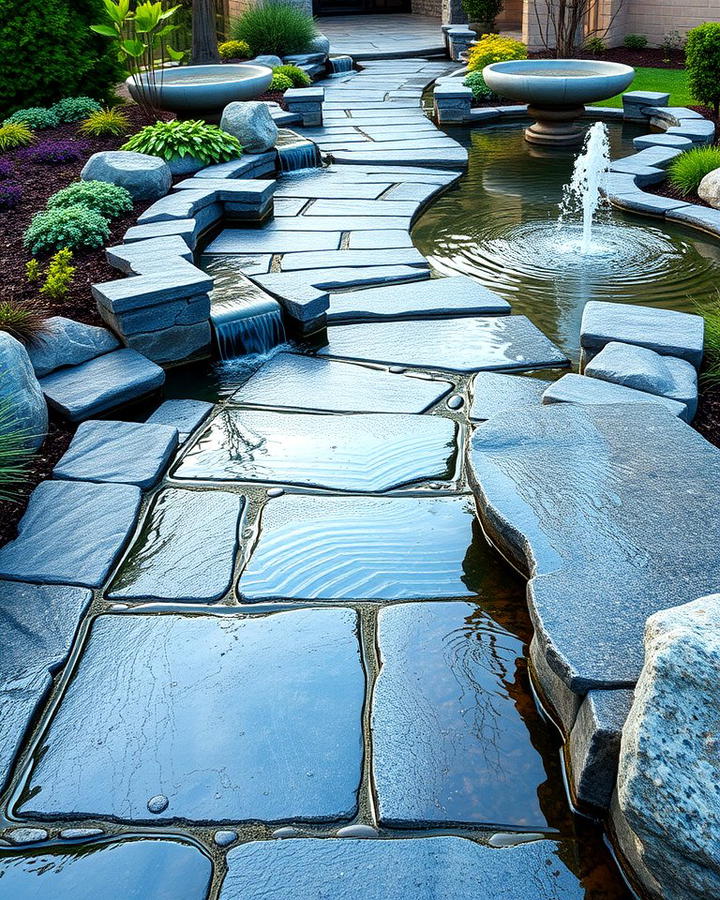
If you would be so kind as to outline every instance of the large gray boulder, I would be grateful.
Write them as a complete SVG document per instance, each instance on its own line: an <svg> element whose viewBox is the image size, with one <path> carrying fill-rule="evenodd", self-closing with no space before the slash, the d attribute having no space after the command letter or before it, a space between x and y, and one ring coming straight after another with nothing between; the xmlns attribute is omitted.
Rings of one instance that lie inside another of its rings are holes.
<svg viewBox="0 0 720 900"><path fill-rule="evenodd" d="M305 50L307 54L323 54L328 57L330 50L330 41L323 33L318 33Z"/></svg>
<svg viewBox="0 0 720 900"><path fill-rule="evenodd" d="M272 69L280 65L282 65L283 61L278 55L266 54L264 55L260 55L249 61L249 62L253 64L266 66Z"/></svg>
<svg viewBox="0 0 720 900"><path fill-rule="evenodd" d="M698 188L698 196L704 201L714 208L720 208L720 167L709 173L702 179Z"/></svg>
<svg viewBox="0 0 720 900"><path fill-rule="evenodd" d="M154 201L166 195L170 189L172 181L171 171L167 163L158 157L129 151L104 151L93 154L88 160L81 173L81 179L88 181L96 180L112 183L127 189L135 201Z"/></svg>
<svg viewBox="0 0 720 900"><path fill-rule="evenodd" d="M38 378L48 374L62 367L80 364L119 347L119 340L107 329L82 323L60 316L53 316L46 321L48 329L39 339L37 343L28 349L29 357Z"/></svg>
<svg viewBox="0 0 720 900"><path fill-rule="evenodd" d="M0 331L0 396L0 404L3 408L8 405L12 423L26 431L28 447L35 450L41 446L47 433L48 417L47 405L27 352L21 343L6 332Z"/></svg>
<svg viewBox="0 0 720 900"><path fill-rule="evenodd" d="M274 146L278 135L278 129L267 106L260 101L240 102L236 101L227 105L223 111L220 124L221 129L237 138L246 152L251 153L265 152Z"/></svg>
<svg viewBox="0 0 720 900"><path fill-rule="evenodd" d="M720 795L717 778L720 762L720 593L654 614L647 621L645 633L645 663L636 688L634 702L623 731L617 791L618 807L631 833L620 829L621 840L632 843L627 855L636 853L652 878L648 886L652 892L670 900L686 900L720 896Z"/></svg>

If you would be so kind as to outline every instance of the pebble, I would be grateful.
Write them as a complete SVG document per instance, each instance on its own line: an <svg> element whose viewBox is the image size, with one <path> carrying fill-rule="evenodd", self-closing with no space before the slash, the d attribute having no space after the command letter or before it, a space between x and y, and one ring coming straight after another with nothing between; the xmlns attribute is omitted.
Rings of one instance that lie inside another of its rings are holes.
<svg viewBox="0 0 720 900"><path fill-rule="evenodd" d="M496 833L490 837L488 844L493 847L500 848L511 847L543 839L546 836L540 833Z"/></svg>
<svg viewBox="0 0 720 900"><path fill-rule="evenodd" d="M378 835L378 831L374 828L366 824L357 823L342 828L337 831L337 837L356 838L376 838Z"/></svg>
<svg viewBox="0 0 720 900"><path fill-rule="evenodd" d="M37 828L19 828L6 833L6 837L13 845L20 845L33 843L46 840L48 837L48 833L45 829Z"/></svg>
<svg viewBox="0 0 720 900"><path fill-rule="evenodd" d="M284 488L278 487L274 487L267 490L267 497L277 497L282 496L285 492Z"/></svg>
<svg viewBox="0 0 720 900"><path fill-rule="evenodd" d="M294 827L290 826L286 826L275 830L272 834L272 837L280 839L287 838L292 838L301 835L301 831Z"/></svg>
<svg viewBox="0 0 720 900"><path fill-rule="evenodd" d="M448 407L452 410L456 410L460 408L464 405L464 399L461 395L457 394L453 394L448 398L446 402Z"/></svg>
<svg viewBox="0 0 720 900"><path fill-rule="evenodd" d="M165 795L159 794L150 799L147 804L147 808L151 813L158 814L166 810L169 804L168 798Z"/></svg>
<svg viewBox="0 0 720 900"><path fill-rule="evenodd" d="M230 830L218 830L214 835L214 843L220 847L225 847L235 842L238 838L237 832Z"/></svg>
<svg viewBox="0 0 720 900"><path fill-rule="evenodd" d="M393 374L401 374L405 372L405 368L401 366L394 365L389 367L388 371Z"/></svg>
<svg viewBox="0 0 720 900"><path fill-rule="evenodd" d="M64 839L79 839L93 837L103 834L103 830L98 828L69 828L61 831L59 836Z"/></svg>

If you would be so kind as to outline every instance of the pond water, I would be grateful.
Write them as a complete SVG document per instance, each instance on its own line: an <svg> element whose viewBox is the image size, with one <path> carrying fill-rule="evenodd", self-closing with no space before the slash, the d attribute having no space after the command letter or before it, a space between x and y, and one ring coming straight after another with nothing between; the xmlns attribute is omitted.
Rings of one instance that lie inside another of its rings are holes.
<svg viewBox="0 0 720 900"><path fill-rule="evenodd" d="M525 314L575 361L578 357L580 323L584 304L591 299L648 305L693 312L696 304L715 296L720 279L720 242L697 231L616 210L606 211L594 233L598 248L591 256L580 256L576 244L582 225L560 232L557 223L563 186L569 181L577 148L544 150L530 145L523 139L523 124L476 129L454 129L449 133L469 149L469 170L456 187L440 198L421 216L413 231L413 241L440 275L469 274L508 300L516 314ZM642 132L634 126L609 124L612 159L633 153L632 138Z"/></svg>

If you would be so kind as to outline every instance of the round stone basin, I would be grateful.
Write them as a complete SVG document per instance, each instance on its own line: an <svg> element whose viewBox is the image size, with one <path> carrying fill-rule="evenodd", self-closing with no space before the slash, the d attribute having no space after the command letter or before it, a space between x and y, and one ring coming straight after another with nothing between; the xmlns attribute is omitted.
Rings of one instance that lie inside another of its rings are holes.
<svg viewBox="0 0 720 900"><path fill-rule="evenodd" d="M268 88L272 77L272 70L266 66L247 64L222 64L218 65L189 66L155 72L155 103L159 108L187 116L197 115L208 112L218 114L230 102L248 100L258 97ZM139 80L148 92L153 90L146 73L129 77L126 81L131 96L137 101L140 95Z"/></svg>
<svg viewBox="0 0 720 900"><path fill-rule="evenodd" d="M501 97L524 101L532 105L551 106L576 106L613 97L626 89L634 79L635 71L632 67L622 64L597 60L569 60L547 59L543 60L517 60L490 64L483 69L483 77L487 85Z"/></svg>

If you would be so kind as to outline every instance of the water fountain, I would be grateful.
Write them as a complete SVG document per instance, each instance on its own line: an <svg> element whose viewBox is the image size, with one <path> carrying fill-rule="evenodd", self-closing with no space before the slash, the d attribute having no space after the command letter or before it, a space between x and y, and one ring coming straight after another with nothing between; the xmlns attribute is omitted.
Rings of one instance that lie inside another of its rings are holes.
<svg viewBox="0 0 720 900"><path fill-rule="evenodd" d="M576 60L534 59L493 63L483 68L483 77L487 85L501 97L528 102L528 114L537 121L525 130L525 139L531 143L557 146L580 143L583 139L583 130L575 121L585 113L584 104L613 97L625 90L634 79L635 71L631 66L597 60Z"/></svg>
<svg viewBox="0 0 720 900"><path fill-rule="evenodd" d="M560 216L558 222L561 229L570 214L578 210L582 212L582 237L579 248L580 255L587 255L593 252L593 221L600 205L603 201L603 189L610 163L610 150L607 126L601 122L596 122L587 132L583 151L576 159L571 180L564 188Z"/></svg>
<svg viewBox="0 0 720 900"><path fill-rule="evenodd" d="M322 158L317 145L311 140L301 136L289 129L279 129L276 145L280 170L282 173L297 172L312 168L316 168L322 166Z"/></svg>
<svg viewBox="0 0 720 900"><path fill-rule="evenodd" d="M335 57L330 57L328 60L330 75L337 75L346 74L353 71L354 67L354 62L351 56L339 56Z"/></svg>

